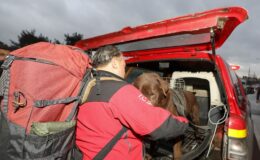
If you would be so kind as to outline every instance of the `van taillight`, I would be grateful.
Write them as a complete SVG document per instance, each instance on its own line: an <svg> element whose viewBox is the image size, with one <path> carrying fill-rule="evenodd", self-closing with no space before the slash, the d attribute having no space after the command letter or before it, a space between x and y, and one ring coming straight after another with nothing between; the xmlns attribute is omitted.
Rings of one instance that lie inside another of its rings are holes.
<svg viewBox="0 0 260 160"><path fill-rule="evenodd" d="M245 120L241 117L237 115L233 114L230 114L229 120L228 122L227 133L228 137L235 138L246 138L247 134L246 124Z"/></svg>
<svg viewBox="0 0 260 160"><path fill-rule="evenodd" d="M230 114L229 120L227 126L227 135L228 139L227 143L228 149L227 155L229 160L242 160L246 159L248 153L246 140L247 134L246 124L245 120L241 117L237 115L233 114Z"/></svg>
<svg viewBox="0 0 260 160"><path fill-rule="evenodd" d="M242 130L232 129L229 128L228 131L228 137L237 138L245 138L247 135L247 130L246 129Z"/></svg>

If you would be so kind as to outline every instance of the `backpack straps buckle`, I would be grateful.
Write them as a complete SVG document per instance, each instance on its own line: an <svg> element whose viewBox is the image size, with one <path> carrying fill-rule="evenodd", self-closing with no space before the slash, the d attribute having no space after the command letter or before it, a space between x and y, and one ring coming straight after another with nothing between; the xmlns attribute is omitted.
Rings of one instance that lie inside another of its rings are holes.
<svg viewBox="0 0 260 160"><path fill-rule="evenodd" d="M9 56L6 56L6 58L1 67L1 68L6 69L8 69L11 65L14 60L15 60L15 56L11 55L7 55Z"/></svg>
<svg viewBox="0 0 260 160"><path fill-rule="evenodd" d="M12 102L14 107L14 113L18 111L20 109L18 108L25 107L27 103L27 101L23 93L19 91L16 91L13 93L14 97L14 101Z"/></svg>

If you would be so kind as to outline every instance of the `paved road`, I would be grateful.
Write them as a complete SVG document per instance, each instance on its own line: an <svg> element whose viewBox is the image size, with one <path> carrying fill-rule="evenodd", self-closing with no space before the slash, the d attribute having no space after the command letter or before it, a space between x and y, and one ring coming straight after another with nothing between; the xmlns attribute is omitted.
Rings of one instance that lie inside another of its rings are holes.
<svg viewBox="0 0 260 160"><path fill-rule="evenodd" d="M260 158L259 159L260 152L259 148L260 144L260 103L256 103L256 96L255 94L251 94L249 95L248 96L249 101L250 99L251 107L252 117L253 121L255 136L254 138L256 139L253 141L257 143L254 143L253 160L259 160Z"/></svg>

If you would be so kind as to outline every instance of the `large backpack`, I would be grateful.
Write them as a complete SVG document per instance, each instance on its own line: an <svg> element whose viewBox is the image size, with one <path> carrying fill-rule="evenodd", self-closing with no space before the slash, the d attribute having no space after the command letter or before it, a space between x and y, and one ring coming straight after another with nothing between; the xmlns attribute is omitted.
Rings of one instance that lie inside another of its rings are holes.
<svg viewBox="0 0 260 160"><path fill-rule="evenodd" d="M41 42L11 52L2 65L3 72L0 79L0 160L41 159L68 159L68 154L73 146L75 137L75 117L84 89L86 83L89 79L90 75L89 69L89 58L83 51L75 47Z"/></svg>

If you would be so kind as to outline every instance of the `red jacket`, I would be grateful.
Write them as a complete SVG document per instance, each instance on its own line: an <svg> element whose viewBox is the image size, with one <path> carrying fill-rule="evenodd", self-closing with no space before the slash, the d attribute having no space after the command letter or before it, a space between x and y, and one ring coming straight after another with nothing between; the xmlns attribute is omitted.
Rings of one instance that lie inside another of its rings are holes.
<svg viewBox="0 0 260 160"><path fill-rule="evenodd" d="M161 108L152 106L150 102L142 95L140 91L133 86L125 82L111 81L100 81L100 94L97 94L98 90L96 86L92 88L87 103L83 104L79 109L76 136L76 143L83 154L83 159L92 159L119 131L123 125L129 129L121 138L107 155L105 159L110 160L117 160L121 159L128 160L135 160L142 159L143 155L143 148L142 139L139 137L145 136L153 140L166 138L165 139L173 138L183 134L188 125L179 121L178 118L174 117L167 111Z"/></svg>

